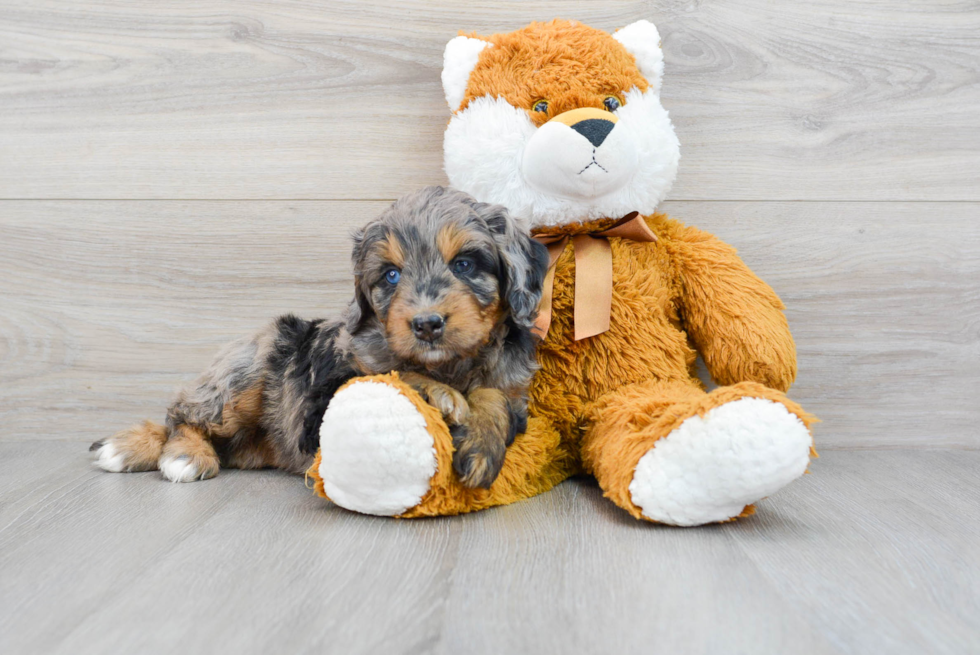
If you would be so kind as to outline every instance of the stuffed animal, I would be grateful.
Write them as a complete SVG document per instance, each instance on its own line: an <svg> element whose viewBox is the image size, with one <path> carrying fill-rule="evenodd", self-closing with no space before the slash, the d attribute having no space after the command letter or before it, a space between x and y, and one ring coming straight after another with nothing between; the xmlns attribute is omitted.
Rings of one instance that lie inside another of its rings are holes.
<svg viewBox="0 0 980 655"><path fill-rule="evenodd" d="M558 20L492 36L460 35L447 43L442 81L452 115L444 140L445 168L451 184L485 202L502 204L527 222L552 255L538 320L540 369L531 384L528 429L509 447L502 473L488 490L462 488L452 470L452 439L440 416L394 374L351 381L335 395L323 419L320 453L310 471L317 492L344 507L364 513L412 517L461 513L529 498L580 472L594 476L607 498L636 518L683 526L725 521L753 513L753 503L774 493L804 473L813 452L810 425L815 419L784 395L796 375L795 348L779 298L720 239L655 212L676 177L680 146L660 96L664 65L659 35L653 23L641 20L611 34L578 23ZM718 387L708 394L695 373L698 352Z"/></svg>

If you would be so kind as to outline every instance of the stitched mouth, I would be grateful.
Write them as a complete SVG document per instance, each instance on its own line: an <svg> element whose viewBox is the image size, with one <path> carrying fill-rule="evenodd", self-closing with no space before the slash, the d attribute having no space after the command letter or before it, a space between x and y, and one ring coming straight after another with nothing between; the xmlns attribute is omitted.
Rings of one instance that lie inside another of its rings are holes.
<svg viewBox="0 0 980 655"><path fill-rule="evenodd" d="M579 171L578 175L580 175L594 166L598 167L599 169L608 174L609 171L600 165L595 158L596 150L594 147L592 153L592 158L591 162Z"/></svg>

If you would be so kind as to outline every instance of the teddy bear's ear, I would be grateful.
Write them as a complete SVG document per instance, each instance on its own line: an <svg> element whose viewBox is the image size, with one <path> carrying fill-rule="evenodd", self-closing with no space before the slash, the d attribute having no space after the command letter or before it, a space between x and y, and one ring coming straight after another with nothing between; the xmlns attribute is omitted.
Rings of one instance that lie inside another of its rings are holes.
<svg viewBox="0 0 980 655"><path fill-rule="evenodd" d="M442 74L442 82L447 102L451 110L455 112L459 107L465 95L467 85L470 74L477 64L481 52L487 47L492 47L491 43L479 39L463 36L457 36L447 43L444 54L444 64Z"/></svg>
<svg viewBox="0 0 980 655"><path fill-rule="evenodd" d="M660 93L664 67L664 60L660 36L655 25L645 20L639 20L613 33L614 38L622 44L630 54L634 56L638 67L640 71L658 94Z"/></svg>

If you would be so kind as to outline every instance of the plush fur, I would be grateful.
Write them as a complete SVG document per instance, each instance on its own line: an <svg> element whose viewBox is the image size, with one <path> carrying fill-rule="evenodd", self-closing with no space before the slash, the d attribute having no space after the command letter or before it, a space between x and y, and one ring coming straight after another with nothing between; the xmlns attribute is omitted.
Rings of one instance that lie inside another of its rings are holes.
<svg viewBox="0 0 980 655"><path fill-rule="evenodd" d="M576 342L573 325L575 260L570 246L555 261L551 328L537 352L541 368L531 384L528 430L514 441L497 482L484 494L463 493L448 473L452 447L437 416L426 416L429 438L419 440L407 461L418 461L434 451L437 469L417 504L397 513L404 516L451 514L514 501L543 491L580 471L594 475L607 497L634 517L684 526L751 515L751 503L776 491L803 473L813 452L809 427L815 419L784 395L796 376L795 346L778 296L740 260L734 249L711 235L654 212L675 178L679 150L673 128L658 98L664 64L656 28L642 20L613 35L572 22L555 21L493 36L464 35L493 45L457 61L458 50L447 48L447 97L454 112L445 136L446 169L451 182L482 200L503 203L544 235L596 234L632 211L640 211L657 239L650 243L610 237L614 287L609 330ZM388 437L367 426L335 421L320 438L353 449L356 439L382 440ZM419 411L411 391L395 379L378 378L410 401L388 409L407 425ZM699 352L719 387L708 394L694 372ZM322 494L334 484L328 467L310 469ZM461 75L468 70L466 92L455 107ZM379 466L368 458L361 463L365 471ZM606 173L589 168L596 161Z"/></svg>

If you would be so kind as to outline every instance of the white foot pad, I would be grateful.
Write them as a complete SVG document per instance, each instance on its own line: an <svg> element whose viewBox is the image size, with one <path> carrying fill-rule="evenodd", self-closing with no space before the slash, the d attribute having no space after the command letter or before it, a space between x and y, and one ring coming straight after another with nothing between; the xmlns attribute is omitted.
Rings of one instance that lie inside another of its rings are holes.
<svg viewBox="0 0 980 655"><path fill-rule="evenodd" d="M411 402L394 387L380 382L365 382L353 383L335 395L325 413L320 432L321 462L319 470L327 496L339 506L362 513L386 516L398 515L417 505L428 491L437 467L435 448L424 418Z"/></svg>
<svg viewBox="0 0 980 655"><path fill-rule="evenodd" d="M690 526L726 520L738 515L744 507L774 493L804 473L807 467L812 439L804 423L779 403L759 398L743 398L709 410L704 417L696 416L687 419L640 459L629 487L633 501L646 517L666 524Z"/></svg>

